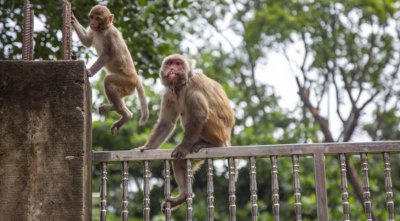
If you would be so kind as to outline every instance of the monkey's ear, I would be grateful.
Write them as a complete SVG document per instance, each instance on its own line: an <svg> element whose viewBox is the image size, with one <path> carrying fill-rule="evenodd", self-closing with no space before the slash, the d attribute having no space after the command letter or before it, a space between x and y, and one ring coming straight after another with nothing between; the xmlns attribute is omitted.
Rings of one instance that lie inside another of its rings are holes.
<svg viewBox="0 0 400 221"><path fill-rule="evenodd" d="M112 23L114 18L114 14L110 14L108 17L108 21L110 25Z"/></svg>

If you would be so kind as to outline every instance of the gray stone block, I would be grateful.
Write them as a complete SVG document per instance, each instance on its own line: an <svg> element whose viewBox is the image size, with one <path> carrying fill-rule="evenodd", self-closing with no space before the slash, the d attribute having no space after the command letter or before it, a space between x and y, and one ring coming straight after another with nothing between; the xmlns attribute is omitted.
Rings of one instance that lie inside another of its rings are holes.
<svg viewBox="0 0 400 221"><path fill-rule="evenodd" d="M84 63L80 61L0 61L0 219L9 221L38 220L42 221L55 220L59 221L66 220L74 221L91 219L91 100L90 87L86 76Z"/></svg>

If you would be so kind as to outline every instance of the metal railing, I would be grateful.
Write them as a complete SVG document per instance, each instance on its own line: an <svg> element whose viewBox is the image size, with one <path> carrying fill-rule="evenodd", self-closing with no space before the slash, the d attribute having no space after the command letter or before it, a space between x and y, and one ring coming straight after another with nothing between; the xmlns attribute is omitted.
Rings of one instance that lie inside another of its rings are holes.
<svg viewBox="0 0 400 221"><path fill-rule="evenodd" d="M284 156L290 156L292 160L292 168L295 220L298 221L302 220L302 209L299 172L300 168L299 157L312 156L314 161L315 191L317 206L317 216L319 221L329 221L325 165L325 156L330 155L337 155L340 163L341 191L343 214L343 220L350 220L349 195L347 181L347 157L351 155L360 155L363 195L363 204L367 220L372 220L372 206L369 183L367 154L382 154L384 165L383 170L386 195L386 205L389 221L394 221L395 217L391 173L390 154L400 153L400 142L368 142L366 143L333 143L311 144L275 145L251 146L238 146L226 148L208 148L187 156L187 170L186 174L188 195L186 205L187 220L193 220L193 201L192 184L193 174L191 168L191 159L206 159L207 167L207 200L208 220L214 220L214 209L213 159L228 159L229 169L229 197L230 221L236 220L235 169L233 165L236 159L248 159L250 190L251 215L250 219L254 221L258 219L256 168L256 158L270 158L271 166L272 213L275 221L280 220L280 211L277 157ZM170 157L172 150L150 150L142 152L134 150L132 151L101 151L93 153L93 160L99 163L101 172L100 207L100 220L106 220L107 206L106 192L107 170L107 164L113 162L122 162L123 167L122 190L122 220L128 220L128 200L127 196L128 176L128 161L143 162L143 220L150 220L150 191L149 184L150 174L149 161L164 161L164 195L167 200L171 195L170 176L170 162L175 159ZM164 214L166 220L171 220L171 209L168 204Z"/></svg>

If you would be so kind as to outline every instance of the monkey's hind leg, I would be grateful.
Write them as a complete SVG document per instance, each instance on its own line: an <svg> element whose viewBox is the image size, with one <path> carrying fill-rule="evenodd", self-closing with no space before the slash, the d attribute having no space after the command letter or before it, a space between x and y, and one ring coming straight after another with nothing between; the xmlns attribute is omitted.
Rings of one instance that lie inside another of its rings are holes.
<svg viewBox="0 0 400 221"><path fill-rule="evenodd" d="M117 106L115 109L118 113L122 116L118 121L114 122L111 128L112 135L113 133L114 135L116 131L120 129L120 127L121 127L132 118L133 114L127 108L124 102L121 100L122 105Z"/></svg>
<svg viewBox="0 0 400 221"><path fill-rule="evenodd" d="M110 104L103 104L105 105L101 105L98 110L100 115L104 115L107 114L105 113L109 111L113 111L115 110L114 105Z"/></svg>
<svg viewBox="0 0 400 221"><path fill-rule="evenodd" d="M121 126L131 119L133 115L126 106L124 100L123 102L123 98L126 94L122 93L123 85L119 85L118 83L121 83L121 79L119 79L119 76L115 75L107 75L104 81L105 91L109 101L111 103L110 106L102 106L103 110L112 109L121 115L121 117L118 121L114 122L111 128L111 134L115 134L116 131L120 129ZM112 108L111 107L112 104Z"/></svg>
<svg viewBox="0 0 400 221"><path fill-rule="evenodd" d="M166 199L166 201L170 202L171 206L173 209L186 201L187 194L186 185L186 176L185 178L186 170L186 160L174 160L173 163L173 168L175 180L178 186L179 191L179 195L176 197L172 197L168 199ZM164 213L166 202L164 201L161 208Z"/></svg>
<svg viewBox="0 0 400 221"><path fill-rule="evenodd" d="M195 153L199 152L200 149L212 147L216 147L218 145L213 145L210 143L202 139L199 139L190 149L190 153Z"/></svg>

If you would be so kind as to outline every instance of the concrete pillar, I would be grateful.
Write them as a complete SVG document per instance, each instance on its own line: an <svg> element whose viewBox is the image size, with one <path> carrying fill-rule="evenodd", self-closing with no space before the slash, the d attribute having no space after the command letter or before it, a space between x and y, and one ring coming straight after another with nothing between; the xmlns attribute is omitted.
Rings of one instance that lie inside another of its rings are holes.
<svg viewBox="0 0 400 221"><path fill-rule="evenodd" d="M91 220L91 98L90 87L84 71L84 63L80 61L0 61L0 220L15 221L33 220L44 221L52 220L59 221L69 220L73 221L86 220Z"/></svg>

